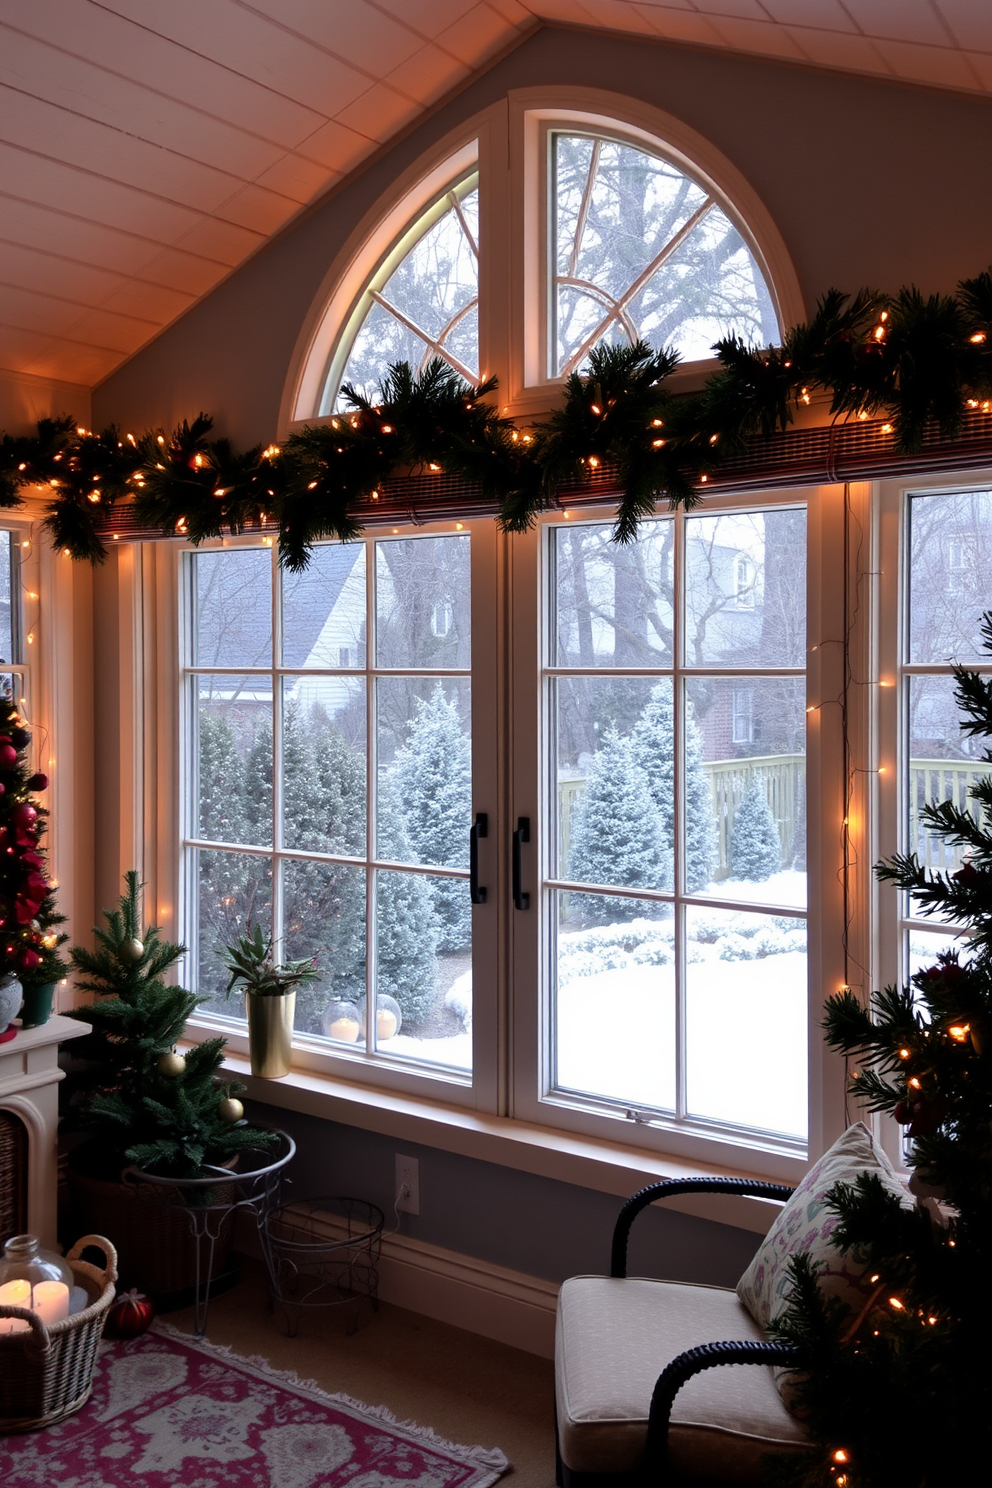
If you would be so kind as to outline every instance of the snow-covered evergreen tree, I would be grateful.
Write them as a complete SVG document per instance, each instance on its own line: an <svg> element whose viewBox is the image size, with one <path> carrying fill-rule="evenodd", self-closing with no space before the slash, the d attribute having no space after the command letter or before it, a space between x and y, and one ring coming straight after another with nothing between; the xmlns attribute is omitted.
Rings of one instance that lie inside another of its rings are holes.
<svg viewBox="0 0 992 1488"><path fill-rule="evenodd" d="M283 872L284 956L294 959L313 956L324 971L319 981L297 989L296 1026L302 1032L320 1033L321 1015L329 995L354 1000L365 994L365 915L363 871L345 865L287 861ZM346 745L322 709L312 709L306 716L292 703L285 711L283 734L285 839L288 846L315 852L352 853L357 820L364 824L364 761Z"/></svg>
<svg viewBox="0 0 992 1488"><path fill-rule="evenodd" d="M431 1011L436 997L437 951L442 932L431 883L424 875L380 869L377 873L376 935L378 972L377 993L392 995L402 1007L404 1026L413 1032ZM378 855L399 862L413 860L413 852L396 787L388 773L380 781L378 792Z"/></svg>
<svg viewBox="0 0 992 1488"><path fill-rule="evenodd" d="M729 870L731 878L756 883L765 881L781 868L781 842L761 779L753 773L734 815L731 833Z"/></svg>
<svg viewBox="0 0 992 1488"><path fill-rule="evenodd" d="M204 708L200 714L198 772L199 796L199 835L208 840L238 844L243 842L245 826L244 769L237 751L234 733L228 720Z"/></svg>
<svg viewBox="0 0 992 1488"><path fill-rule="evenodd" d="M675 818L674 775L674 709L671 683L660 681L652 689L649 699L635 725L632 736L635 758L646 774L659 819L662 840L670 852L674 843ZM685 756L683 783L685 804L686 854L685 877L687 892L696 893L709 885L716 862L718 847L710 783L703 767L701 734L695 721L691 701L687 701L685 724Z"/></svg>
<svg viewBox="0 0 992 1488"><path fill-rule="evenodd" d="M632 740L611 728L592 760L586 785L576 804L572 822L567 871L573 881L631 888L659 889L671 884L672 856L664 841L647 775L637 761ZM594 895L570 895L571 908L591 923L606 923L645 917L645 905L637 901Z"/></svg>
<svg viewBox="0 0 992 1488"><path fill-rule="evenodd" d="M456 702L447 700L439 681L429 699L418 704L417 714L411 724L407 744L396 755L389 772L405 813L407 831L416 862L447 867L468 867L468 836L471 817L471 758L469 741L462 729ZM441 927L440 950L460 950L471 944L471 904L460 880L432 879L436 908Z"/></svg>

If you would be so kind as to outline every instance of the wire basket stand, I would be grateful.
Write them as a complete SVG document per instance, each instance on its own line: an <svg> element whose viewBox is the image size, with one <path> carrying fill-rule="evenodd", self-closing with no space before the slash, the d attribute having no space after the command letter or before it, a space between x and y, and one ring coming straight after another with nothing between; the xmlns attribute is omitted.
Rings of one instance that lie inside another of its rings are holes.
<svg viewBox="0 0 992 1488"><path fill-rule="evenodd" d="M194 1179L165 1177L134 1167L124 1170L122 1181L135 1187L144 1199L170 1209L184 1211L195 1241L195 1296L194 1309L195 1337L205 1336L208 1320L215 1251L221 1233L236 1211L245 1210L253 1214L263 1243L267 1215L281 1193L284 1170L296 1153L295 1143L287 1133L275 1128L260 1127L275 1133L279 1140L278 1156L271 1158L271 1149L262 1147L250 1153L260 1165L246 1170L205 1165L206 1176Z"/></svg>
<svg viewBox="0 0 992 1488"><path fill-rule="evenodd" d="M295 1338L301 1313L309 1309L343 1308L347 1334L356 1332L360 1307L367 1298L374 1312L378 1309L378 1266L384 1221L383 1212L372 1204L352 1198L325 1196L270 1208L260 1231L269 1274L271 1304L283 1310L288 1335Z"/></svg>

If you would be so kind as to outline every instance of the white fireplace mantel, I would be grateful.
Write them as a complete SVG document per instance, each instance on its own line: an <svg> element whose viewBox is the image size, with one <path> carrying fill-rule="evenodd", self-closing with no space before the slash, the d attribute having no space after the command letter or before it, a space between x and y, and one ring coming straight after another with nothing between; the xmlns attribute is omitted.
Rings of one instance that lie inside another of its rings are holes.
<svg viewBox="0 0 992 1488"><path fill-rule="evenodd" d="M13 1039L0 1045L0 1108L10 1111L23 1121L28 1131L28 1205L27 1230L39 1238L43 1246L54 1249L56 1242L58 1097L57 1086L64 1075L58 1064L58 1045L90 1033L89 1025L57 1014L42 1026L19 1030Z"/></svg>

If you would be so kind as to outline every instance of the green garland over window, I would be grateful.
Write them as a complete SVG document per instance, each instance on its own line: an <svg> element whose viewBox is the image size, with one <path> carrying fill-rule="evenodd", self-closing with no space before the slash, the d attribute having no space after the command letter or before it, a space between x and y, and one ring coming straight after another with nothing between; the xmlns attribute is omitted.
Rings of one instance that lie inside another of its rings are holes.
<svg viewBox="0 0 992 1488"><path fill-rule="evenodd" d="M346 386L350 411L292 434L285 443L236 452L227 440L209 439L213 420L203 414L173 431L122 436L114 426L96 435L65 419L39 421L36 437L0 439L0 507L20 506L22 488L43 488L49 496L44 524L53 542L75 558L101 563L107 554L99 534L114 503L129 501L139 524L198 542L271 521L278 522L280 559L291 571L306 568L313 543L323 538L355 539L363 513L391 474L429 469L462 479L499 507L499 523L506 532L524 531L564 486L575 487L606 465L615 472L619 498L614 536L627 543L661 496L672 506L694 506L699 487L727 456L740 452L749 436L787 429L796 407L816 393L830 393L833 418L885 415L891 422L894 454L918 451L928 423L953 438L967 407L986 407L992 395L992 270L960 283L954 296L924 296L912 286L892 296L864 289L851 297L833 289L822 298L812 319L789 330L781 347L759 350L732 336L713 347L721 367L699 393L677 396L665 385L679 362L678 353L645 345L594 348L587 376L572 375L564 382L562 406L525 433L487 401L497 381L470 387L446 364L436 359L417 377L406 363L391 368L374 403Z"/></svg>

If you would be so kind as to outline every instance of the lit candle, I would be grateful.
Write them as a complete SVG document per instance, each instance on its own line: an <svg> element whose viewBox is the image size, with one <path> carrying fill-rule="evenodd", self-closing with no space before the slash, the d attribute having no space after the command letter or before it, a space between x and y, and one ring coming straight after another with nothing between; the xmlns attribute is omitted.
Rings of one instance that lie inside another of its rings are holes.
<svg viewBox="0 0 992 1488"><path fill-rule="evenodd" d="M29 1309L31 1305L31 1284L25 1280L14 1280L0 1286L0 1306L15 1306ZM26 1331L30 1325L24 1320L16 1318L0 1318L0 1332L6 1333Z"/></svg>
<svg viewBox="0 0 992 1488"><path fill-rule="evenodd" d="M35 1284L33 1291L33 1309L44 1324L51 1326L66 1319L69 1314L70 1288L64 1283L56 1280L50 1280Z"/></svg>

